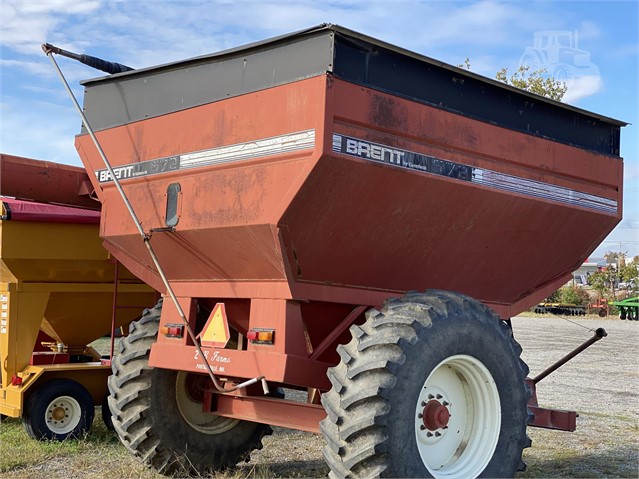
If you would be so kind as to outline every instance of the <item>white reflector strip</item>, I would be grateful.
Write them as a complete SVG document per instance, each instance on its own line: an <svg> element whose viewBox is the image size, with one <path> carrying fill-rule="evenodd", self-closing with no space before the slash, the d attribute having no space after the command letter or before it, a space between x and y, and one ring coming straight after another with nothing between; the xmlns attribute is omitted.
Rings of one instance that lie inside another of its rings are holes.
<svg viewBox="0 0 639 479"><path fill-rule="evenodd" d="M115 176L122 180L159 174L178 170L195 168L234 162L310 149L315 148L315 130L308 130L299 132L220 147L140 162L119 166L113 168ZM98 182L103 183L112 181L110 173L105 169L95 171Z"/></svg>

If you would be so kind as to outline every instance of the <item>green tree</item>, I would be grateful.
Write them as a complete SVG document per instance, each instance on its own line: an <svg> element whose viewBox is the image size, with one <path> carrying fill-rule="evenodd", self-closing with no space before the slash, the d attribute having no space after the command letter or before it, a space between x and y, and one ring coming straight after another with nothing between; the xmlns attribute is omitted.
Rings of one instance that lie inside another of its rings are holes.
<svg viewBox="0 0 639 479"><path fill-rule="evenodd" d="M613 263L611 262L617 263L621 257L625 258L626 254L626 253L615 252L613 251L608 251L608 252L604 254L604 258L606 259L608 263Z"/></svg>
<svg viewBox="0 0 639 479"><path fill-rule="evenodd" d="M561 301L561 289L559 289L555 291L545 299L544 298L543 302L548 303L557 303Z"/></svg>
<svg viewBox="0 0 639 479"><path fill-rule="evenodd" d="M628 282L632 280L637 280L639 277L639 262L633 262L624 265L620 267L619 274L620 281L624 282Z"/></svg>
<svg viewBox="0 0 639 479"><path fill-rule="evenodd" d="M512 75L508 76L508 68L503 68L497 72L495 78L501 82L557 101L561 101L567 91L567 84L565 83L546 76L547 69L531 70L529 66L520 66ZM467 56L463 63L457 65L460 69L472 70L470 60Z"/></svg>
<svg viewBox="0 0 639 479"><path fill-rule="evenodd" d="M567 286L560 289L561 293L561 303L569 304L573 305L584 306L588 304L590 299L588 292L583 288L578 286L574 286L570 285L572 286Z"/></svg>
<svg viewBox="0 0 639 479"><path fill-rule="evenodd" d="M525 66L521 65L513 74L508 77L508 68L503 68L497 72L495 78L499 81L504 83L560 102L567 91L567 83L556 80L552 77L546 77L547 69L530 70L530 66Z"/></svg>
<svg viewBox="0 0 639 479"><path fill-rule="evenodd" d="M471 70L470 58L469 60L468 56L464 61L463 63L457 65L457 67L464 69Z"/></svg>
<svg viewBox="0 0 639 479"><path fill-rule="evenodd" d="M599 297L603 298L608 290L609 286L609 282L608 273L605 271L597 271L588 276L588 281L592 288L599 293Z"/></svg>

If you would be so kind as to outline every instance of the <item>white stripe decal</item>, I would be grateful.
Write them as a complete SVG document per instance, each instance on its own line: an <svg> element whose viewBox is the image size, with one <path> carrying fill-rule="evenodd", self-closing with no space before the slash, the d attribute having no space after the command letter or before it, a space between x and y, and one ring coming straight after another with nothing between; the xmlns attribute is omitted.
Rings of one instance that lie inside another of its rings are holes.
<svg viewBox="0 0 639 479"><path fill-rule="evenodd" d="M315 142L315 130L307 130L307 131L265 139L233 145L192 153L180 155L180 168L189 168L219 164L285 153L295 151L314 148Z"/></svg>
<svg viewBox="0 0 639 479"><path fill-rule="evenodd" d="M120 180L158 174L173 171L234 162L315 148L315 130L304 131L231 145L178 155L129 164L113 168L115 176ZM108 182L112 180L111 176L107 169L94 172L100 183Z"/></svg>
<svg viewBox="0 0 639 479"><path fill-rule="evenodd" d="M606 198L535 180L531 180L486 169L471 166L435 157L337 134L333 134L332 151L372 161L384 163L397 167L415 170L430 174L446 177L461 181L465 181L491 188L549 200L613 214L617 214L618 205L616 200Z"/></svg>

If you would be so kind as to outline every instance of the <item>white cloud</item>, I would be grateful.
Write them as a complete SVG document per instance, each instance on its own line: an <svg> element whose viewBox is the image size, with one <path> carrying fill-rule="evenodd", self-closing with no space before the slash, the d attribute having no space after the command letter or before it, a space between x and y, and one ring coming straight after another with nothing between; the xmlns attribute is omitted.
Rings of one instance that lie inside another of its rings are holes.
<svg viewBox="0 0 639 479"><path fill-rule="evenodd" d="M443 45L499 45L516 40L532 28L547 21L550 16L544 9L535 9L523 5L486 0L470 4L451 2L425 3L413 1L394 2L368 1L329 2L314 0L293 2L230 2L157 1L139 0L134 2L50 0L5 0L2 7L10 21L3 22L3 45L21 54L40 55L39 44L48 41L69 50L92 54L139 68L208 53L330 21L431 56Z"/></svg>
<svg viewBox="0 0 639 479"><path fill-rule="evenodd" d="M70 106L44 102L21 104L18 108L14 105L3 102L0 108L0 115L2 119L2 126L0 134L0 152L9 154L62 163L80 165L81 163L74 147L74 134L80 131L80 123Z"/></svg>
<svg viewBox="0 0 639 479"><path fill-rule="evenodd" d="M35 53L40 44L45 41L47 32L51 30L55 25L55 21L51 18L38 16L28 17L23 17L12 5L2 5L2 12L3 19L2 32L0 38L1 44L21 53Z"/></svg>
<svg viewBox="0 0 639 479"><path fill-rule="evenodd" d="M589 20L582 21L577 31L579 40L588 39L599 38L602 34L600 27L594 22Z"/></svg>
<svg viewBox="0 0 639 479"><path fill-rule="evenodd" d="M52 12L60 15L85 14L91 13L99 7L101 2L98 0L5 0L9 5L13 5L26 15L32 15L42 13L48 13Z"/></svg>
<svg viewBox="0 0 639 479"><path fill-rule="evenodd" d="M46 41L49 36L57 27L71 16L84 16L96 11L100 5L100 1L96 0L3 0L1 7L3 21L2 26L1 44L18 52L28 54L38 53L40 44Z"/></svg>
<svg viewBox="0 0 639 479"><path fill-rule="evenodd" d="M8 68L11 69L19 69L27 73L35 75L49 76L53 76L53 72L51 68L45 63L41 63L32 61L18 60L4 59L0 59L0 69Z"/></svg>
<svg viewBox="0 0 639 479"><path fill-rule="evenodd" d="M591 96L603 90L603 81L599 75L586 75L566 80L567 91L563 99L564 102L573 104L584 98Z"/></svg>

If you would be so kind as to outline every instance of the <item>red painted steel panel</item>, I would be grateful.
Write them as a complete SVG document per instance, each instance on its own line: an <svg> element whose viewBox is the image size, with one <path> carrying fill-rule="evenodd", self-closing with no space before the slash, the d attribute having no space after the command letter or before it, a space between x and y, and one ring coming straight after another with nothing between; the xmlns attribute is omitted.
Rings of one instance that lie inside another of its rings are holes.
<svg viewBox="0 0 639 479"><path fill-rule="evenodd" d="M126 192L190 321L197 330L196 307L225 302L230 328L242 334L255 327L274 330L273 345L247 344L237 334L239 349L203 348L204 359L188 338L161 338L153 345L149 362L151 366L203 374L206 360L215 375L232 379L266 378L269 382L325 391L332 387L325 371L338 361L334 345L348 341L348 326L363 321L364 311L408 290L435 288L463 292L486 303L505 319L534 304L563 282L621 220L622 160L508 129L333 78L327 74L100 131L96 133ZM131 271L158 290L163 289L139 235L88 136L79 135L75 143L103 206L101 229L106 248ZM218 414L315 431L324 411L319 406L293 405L279 400L218 396ZM574 429L574 413L539 409L534 399L535 426ZM176 311L165 302L161 323L179 323ZM165 215L178 221L168 232ZM169 209L169 187L176 201Z"/></svg>
<svg viewBox="0 0 639 479"><path fill-rule="evenodd" d="M572 432L576 431L576 423L577 413L572 411L567 411L542 408L534 406L529 406L530 412L534 415L534 419L529 424L530 427L535 427Z"/></svg>
<svg viewBox="0 0 639 479"><path fill-rule="evenodd" d="M35 201L72 205L99 211L101 204L90 196L92 190L88 175L83 168L4 154L0 154L0 195L8 196Z"/></svg>
<svg viewBox="0 0 639 479"><path fill-rule="evenodd" d="M48 351L50 352L33 352L31 358L29 362L30 365L39 365L62 364L68 364L70 361L70 355L67 353L59 353Z"/></svg>
<svg viewBox="0 0 639 479"><path fill-rule="evenodd" d="M229 349L217 349L203 347L203 351L207 356L214 373L224 377L245 378L266 377L270 382L329 390L331 385L325 371L334 364L326 363L297 356L285 355L265 350L257 351L241 351ZM157 342L152 348L149 363L155 367L199 373L205 373L205 368L201 359L194 346L182 346Z"/></svg>
<svg viewBox="0 0 639 479"><path fill-rule="evenodd" d="M461 291L492 305L519 303L529 295L536 302L547 283L572 272L620 220L622 160L526 135L344 82L329 82L329 102L335 118L334 131L344 135L548 184L618 201L618 214L612 214L470 184L466 182L388 165L340 154L323 155L280 223L288 225L283 235L298 281L328 282L366 288L405 290L434 288Z"/></svg>
<svg viewBox="0 0 639 479"><path fill-rule="evenodd" d="M0 201L8 205L12 221L52 222L59 223L86 224L100 224L100 211L90 210L65 206L40 203L30 201L18 200L0 196Z"/></svg>
<svg viewBox="0 0 639 479"><path fill-rule="evenodd" d="M174 233L154 233L152 241L168 277L185 296L198 296L188 290L192 285L205 296L252 297L250 286L236 296L234 284L251 284L262 297L267 290L283 299L291 294L282 285L288 282L295 298L306 299L311 290L315 300L339 296L348 304L379 304L379 298L397 295L406 290L434 288L460 291L481 300L507 315L541 298L550 285L574 270L620 220L622 160L534 137L341 81L327 75L296 82L99 132L104 149L115 166L231 146L311 130L315 133L314 147L125 180L123 185L146 230L163 227L167 185L180 182L179 222ZM539 185L546 197L533 197L530 192L512 191L389 165L331 151L334 133L426 155L513 178L518 182ZM125 250L125 265L140 263L137 274L157 284L143 246L111 183L100 183L92 176L105 210L102 231L110 251ZM569 203L572 194L617 201L617 210L602 211ZM103 168L87 136L79 136L77 144L84 162L92 172ZM554 187L569 200L552 200ZM358 300L368 290L370 302Z"/></svg>
<svg viewBox="0 0 639 479"><path fill-rule="evenodd" d="M182 196L176 233L156 233L151 239L169 279L182 281L259 280L281 281L286 279L284 262L276 224L312 168L323 136L325 80L320 77L207 105L97 133L107 155L115 167L132 163L243 143L311 130L318 140L310 148L273 155L152 176L130 179L125 182L125 190L145 229L163 227L167 186L175 181L180 183ZM124 250L130 259L143 264L142 279L157 284L145 249L112 183L99 183L97 178L91 177L106 211L100 234L117 249ZM78 150L91 172L104 168L88 136L79 136L77 142Z"/></svg>
<svg viewBox="0 0 639 479"><path fill-rule="evenodd" d="M212 412L219 416L230 417L245 420L254 421L275 426L290 428L316 433L320 432L319 423L327 416L323 407L319 405L259 397L248 397L217 394L206 391L208 398L212 408Z"/></svg>

